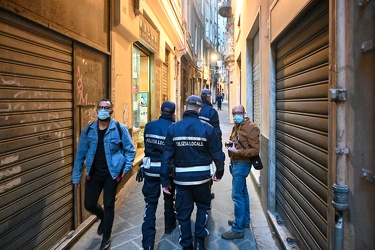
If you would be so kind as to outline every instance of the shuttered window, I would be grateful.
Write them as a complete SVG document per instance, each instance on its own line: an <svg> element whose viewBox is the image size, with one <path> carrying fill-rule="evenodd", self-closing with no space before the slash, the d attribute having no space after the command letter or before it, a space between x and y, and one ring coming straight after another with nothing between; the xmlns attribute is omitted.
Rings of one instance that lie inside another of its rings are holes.
<svg viewBox="0 0 375 250"><path fill-rule="evenodd" d="M260 86L261 86L260 81L260 55L259 36L259 32L257 32L253 39L253 44L252 49L253 47L252 58L252 65L253 87L253 116L254 114L253 122L259 127L260 127L261 117L261 94L260 96L261 91Z"/></svg>

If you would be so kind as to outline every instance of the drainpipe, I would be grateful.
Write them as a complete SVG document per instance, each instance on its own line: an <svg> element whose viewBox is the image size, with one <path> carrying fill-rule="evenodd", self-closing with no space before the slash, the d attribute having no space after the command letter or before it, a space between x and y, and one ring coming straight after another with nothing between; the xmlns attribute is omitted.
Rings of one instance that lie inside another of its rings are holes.
<svg viewBox="0 0 375 250"><path fill-rule="evenodd" d="M336 101L336 178L336 182L333 186L333 206L335 209L334 250L343 250L344 226L345 223L344 214L348 207L348 196L349 190L346 184L347 176L347 162L349 154L349 150L346 145L347 144L346 113L347 106L346 101L346 84L348 80L347 71L347 66L348 62L346 58L347 54L347 40L346 33L347 29L346 18L346 10L345 5L346 1L337 0L333 1L336 7L334 13L336 17L335 28L335 42L334 46L336 46L336 65L335 69L336 77L336 89L330 89L331 101Z"/></svg>

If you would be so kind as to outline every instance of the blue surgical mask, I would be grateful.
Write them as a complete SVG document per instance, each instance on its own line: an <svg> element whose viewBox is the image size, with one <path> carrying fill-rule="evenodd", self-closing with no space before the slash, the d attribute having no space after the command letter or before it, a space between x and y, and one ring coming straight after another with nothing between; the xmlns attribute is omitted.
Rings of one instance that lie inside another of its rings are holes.
<svg viewBox="0 0 375 250"><path fill-rule="evenodd" d="M100 109L102 110L98 110L98 119L101 120L107 120L110 116L110 111L108 110Z"/></svg>
<svg viewBox="0 0 375 250"><path fill-rule="evenodd" d="M243 122L244 120L244 116L242 115L234 115L233 119L236 124L239 124Z"/></svg>

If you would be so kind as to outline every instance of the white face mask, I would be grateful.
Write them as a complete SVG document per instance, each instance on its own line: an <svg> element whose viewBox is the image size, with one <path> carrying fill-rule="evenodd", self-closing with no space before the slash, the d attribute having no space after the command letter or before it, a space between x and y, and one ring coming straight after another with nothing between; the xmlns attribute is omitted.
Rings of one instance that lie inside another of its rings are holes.
<svg viewBox="0 0 375 250"><path fill-rule="evenodd" d="M110 118L110 111L108 110L100 109L102 110L98 110L98 119L101 120L108 120L106 119Z"/></svg>

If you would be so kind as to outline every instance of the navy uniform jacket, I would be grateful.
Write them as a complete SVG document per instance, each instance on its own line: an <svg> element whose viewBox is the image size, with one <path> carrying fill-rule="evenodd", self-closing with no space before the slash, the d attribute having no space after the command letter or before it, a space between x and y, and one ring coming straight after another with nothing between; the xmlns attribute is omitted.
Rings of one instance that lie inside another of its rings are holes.
<svg viewBox="0 0 375 250"><path fill-rule="evenodd" d="M215 131L219 136L219 137L221 141L222 136L222 132L220 128L219 118L218 113L215 108L213 108L212 104L208 101L207 100L203 100L203 105L200 111L199 118L207 122L213 126Z"/></svg>
<svg viewBox="0 0 375 250"><path fill-rule="evenodd" d="M170 182L168 178L168 171L171 160L174 159L174 183L181 185L198 185L210 181L211 177L210 169L206 169L214 160L216 167L216 178L221 179L224 173L224 164L225 156L222 150L221 141L211 125L203 121L198 118L198 113L189 109L183 115L182 120L171 125L168 129L165 144L160 175L163 187L169 186Z"/></svg>
<svg viewBox="0 0 375 250"><path fill-rule="evenodd" d="M150 173L155 173L159 174L161 164L162 156L164 148L165 139L167 132L168 127L174 122L174 118L170 115L162 114L158 120L154 120L147 123L145 127L144 133L145 153L145 157L150 157L151 163L151 167L148 169L143 170ZM152 164L154 163L159 163L159 166L152 166L158 164Z"/></svg>

